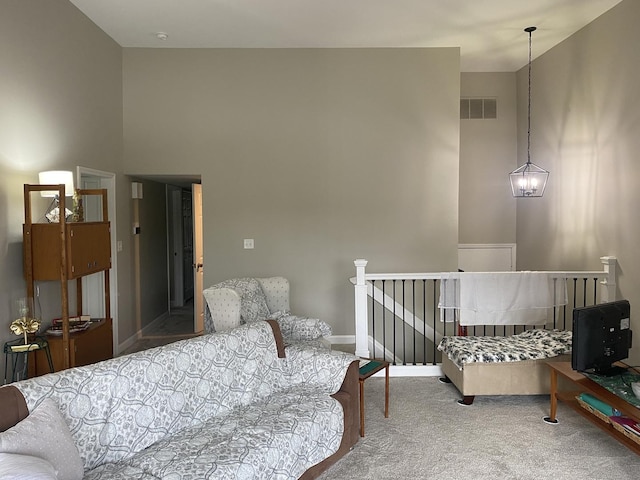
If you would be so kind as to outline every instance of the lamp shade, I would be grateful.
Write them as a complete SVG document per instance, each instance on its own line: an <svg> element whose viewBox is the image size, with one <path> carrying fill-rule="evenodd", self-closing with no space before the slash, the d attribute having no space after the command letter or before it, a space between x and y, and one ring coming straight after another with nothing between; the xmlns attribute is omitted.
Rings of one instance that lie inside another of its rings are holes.
<svg viewBox="0 0 640 480"><path fill-rule="evenodd" d="M44 171L39 173L39 185L54 185L65 184L65 196L73 196L74 188L73 173L70 171L64 171L57 170L53 171ZM56 191L41 191L41 197L55 197L59 193Z"/></svg>
<svg viewBox="0 0 640 480"><path fill-rule="evenodd" d="M549 172L530 162L527 162L509 174L513 197L542 197L548 180Z"/></svg>

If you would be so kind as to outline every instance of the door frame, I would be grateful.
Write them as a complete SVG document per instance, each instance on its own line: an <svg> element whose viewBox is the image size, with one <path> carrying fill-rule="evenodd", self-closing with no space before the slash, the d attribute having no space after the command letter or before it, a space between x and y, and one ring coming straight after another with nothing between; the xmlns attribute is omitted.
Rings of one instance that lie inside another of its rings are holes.
<svg viewBox="0 0 640 480"><path fill-rule="evenodd" d="M204 267L203 217L202 210L202 184L192 184L192 208L193 230L193 247L194 303L194 333L200 333L204 332L204 308L203 289Z"/></svg>
<svg viewBox="0 0 640 480"><path fill-rule="evenodd" d="M81 185L82 177L87 176L96 177L100 178L101 186L107 190L108 213L110 225L111 261L111 271L109 277L110 301L110 309L112 320L113 351L114 355L119 355L118 328L118 315L117 258L116 205L116 173L104 171L81 166L77 166L76 177L76 185ZM86 279L83 278L83 295L85 294L85 290ZM104 292L92 292L97 295L104 295Z"/></svg>

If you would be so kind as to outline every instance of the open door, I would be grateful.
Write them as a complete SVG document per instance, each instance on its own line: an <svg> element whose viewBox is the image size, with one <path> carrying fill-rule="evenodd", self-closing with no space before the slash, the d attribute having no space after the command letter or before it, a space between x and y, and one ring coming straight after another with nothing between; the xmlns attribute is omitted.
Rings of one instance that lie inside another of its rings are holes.
<svg viewBox="0 0 640 480"><path fill-rule="evenodd" d="M203 293L203 278L204 274L203 255L202 191L200 184L192 184L193 227L193 260L194 282L194 333L204 333L204 316Z"/></svg>

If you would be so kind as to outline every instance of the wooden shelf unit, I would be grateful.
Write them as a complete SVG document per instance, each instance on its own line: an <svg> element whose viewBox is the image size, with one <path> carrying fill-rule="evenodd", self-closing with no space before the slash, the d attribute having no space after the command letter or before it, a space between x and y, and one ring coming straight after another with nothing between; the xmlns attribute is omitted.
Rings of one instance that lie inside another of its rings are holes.
<svg viewBox="0 0 640 480"><path fill-rule="evenodd" d="M79 366L92 364L112 357L112 326L111 319L106 318L92 323L87 329L79 332L69 334L69 351L70 357L69 361L71 366ZM63 369L64 361L64 349L62 336L48 335L46 337L55 372ZM49 367L45 352L35 351L34 371L29 374L41 375L49 373Z"/></svg>
<svg viewBox="0 0 640 480"><path fill-rule="evenodd" d="M33 223L32 218L32 202L31 196L33 192L58 191L60 213L65 211L65 185L34 185L24 184L25 223L23 229L24 271L28 298L35 298L35 281L59 281L61 286L61 306L62 336L47 336L53 358L55 350L54 366L55 371L111 358L113 350L110 304L109 270L111 266L111 253L110 226L108 220L107 190L103 189L77 189L78 196L97 195L102 196L102 221L94 222L68 222L61 214L59 223ZM68 281L76 279L76 315L82 315L82 276L103 272L104 282L105 319L92 325L87 330L73 334L69 333L69 298Z"/></svg>
<svg viewBox="0 0 640 480"><path fill-rule="evenodd" d="M588 393L596 397L619 411L625 416L640 422L640 409L629 403L579 372L572 369L570 362L547 362L550 369L550 415L544 421L556 422L557 402L561 401L579 414L636 453L640 455L640 444L635 442L613 427L612 424L603 420L581 407L576 398L580 393ZM558 375L570 381L575 391L558 391Z"/></svg>

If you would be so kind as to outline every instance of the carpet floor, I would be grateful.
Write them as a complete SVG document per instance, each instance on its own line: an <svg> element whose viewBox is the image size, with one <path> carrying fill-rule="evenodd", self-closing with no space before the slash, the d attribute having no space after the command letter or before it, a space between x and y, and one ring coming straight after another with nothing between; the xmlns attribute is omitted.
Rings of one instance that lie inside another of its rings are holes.
<svg viewBox="0 0 640 480"><path fill-rule="evenodd" d="M548 414L549 403L548 396L491 396L477 397L473 405L464 407L455 402L461 396L453 385L441 384L436 377L392 377L390 381L390 405L389 418L384 418L384 379L376 377L365 382L365 433L354 449L318 478L322 480L357 479L364 480L432 479L454 480L543 480L606 479L627 480L640 478L640 457L563 404L558 405L558 425L548 425L541 420Z"/></svg>

